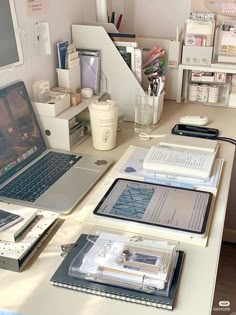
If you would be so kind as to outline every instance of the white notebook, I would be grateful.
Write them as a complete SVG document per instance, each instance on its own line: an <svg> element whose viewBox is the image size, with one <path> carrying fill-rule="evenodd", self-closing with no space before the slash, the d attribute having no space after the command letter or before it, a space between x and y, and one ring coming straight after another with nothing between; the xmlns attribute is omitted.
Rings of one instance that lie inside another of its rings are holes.
<svg viewBox="0 0 236 315"><path fill-rule="evenodd" d="M210 143L204 141L205 139L196 139L189 136L189 140L183 139L182 143L181 145L181 137L177 136L177 138L180 142L175 144L172 140L172 138L166 141L162 141L162 146L161 144L151 147L148 152L144 160L143 164L143 168L147 170L159 171L162 173L174 174L186 176L190 176L198 178L208 179L210 177L213 165L215 160L218 147L217 142ZM193 140L201 140L198 143Z"/></svg>
<svg viewBox="0 0 236 315"><path fill-rule="evenodd" d="M163 146L176 147L186 148L189 149L202 150L206 151L213 152L217 151L218 146L218 142L215 140L205 139L201 138L197 138L185 136L173 135L167 135L161 140L159 144Z"/></svg>

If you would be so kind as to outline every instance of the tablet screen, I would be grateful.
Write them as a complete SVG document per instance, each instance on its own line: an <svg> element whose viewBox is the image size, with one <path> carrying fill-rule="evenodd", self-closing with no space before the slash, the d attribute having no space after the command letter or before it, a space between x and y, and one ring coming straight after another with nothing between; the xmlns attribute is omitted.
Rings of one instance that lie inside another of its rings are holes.
<svg viewBox="0 0 236 315"><path fill-rule="evenodd" d="M150 225L179 230L196 234L204 234L205 232L212 199L212 193L208 192L194 190L138 181L118 178L113 183L95 209L94 214L128 221L132 221Z"/></svg>

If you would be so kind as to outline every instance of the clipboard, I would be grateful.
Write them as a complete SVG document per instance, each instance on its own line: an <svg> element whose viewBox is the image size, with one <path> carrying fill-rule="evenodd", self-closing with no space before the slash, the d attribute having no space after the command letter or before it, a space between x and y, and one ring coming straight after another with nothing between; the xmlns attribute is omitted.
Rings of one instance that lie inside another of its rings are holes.
<svg viewBox="0 0 236 315"><path fill-rule="evenodd" d="M199 237L205 237L207 224L213 198L213 194L209 192L170 186L127 179L117 178L112 184L93 211L94 215L112 218L115 220L122 220L140 223L166 229L170 229Z"/></svg>

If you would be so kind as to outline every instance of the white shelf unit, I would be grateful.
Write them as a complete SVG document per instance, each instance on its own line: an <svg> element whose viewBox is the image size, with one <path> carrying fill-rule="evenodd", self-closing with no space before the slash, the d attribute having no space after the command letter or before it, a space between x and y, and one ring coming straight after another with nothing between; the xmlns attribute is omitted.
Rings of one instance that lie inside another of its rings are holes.
<svg viewBox="0 0 236 315"><path fill-rule="evenodd" d="M213 64L210 66L202 66L188 65L180 64L178 70L177 87L176 102L179 103L184 99L184 101L187 95L188 81L186 84L186 80L188 80L189 74L190 71L194 71L213 72L220 72L230 74L236 74L236 65L228 64ZM203 84L215 84L215 82L200 82ZM227 104L219 103L218 106L228 106ZM229 90L229 82L227 87L227 83L224 88ZM213 105L215 104L210 104Z"/></svg>
<svg viewBox="0 0 236 315"><path fill-rule="evenodd" d="M104 27L91 25L84 25L72 24L72 41L76 44L76 48L85 49L97 49L101 51L101 59L102 71L107 80L107 91L111 96L112 99L116 102L123 113L126 121L134 121L134 111L135 99L137 91L141 93L145 93L143 88L138 81L133 73L125 62L114 44L107 33ZM176 91L176 87L172 82L176 80L178 72L176 68L167 68L166 84L165 88L166 98L175 99ZM169 49L171 40L166 39L148 38L137 38L138 46L144 48L150 48L155 44L164 47L167 53Z"/></svg>
<svg viewBox="0 0 236 315"><path fill-rule="evenodd" d="M48 148L56 149L66 151L71 151L74 146L79 144L83 140L87 137L84 132L84 128L79 128L78 122L81 121L80 117L80 113L87 109L90 103L99 98L101 96L95 96L89 99L82 99L82 102L76 106L71 107L66 110L59 115L55 117L49 117L40 115L36 115L39 125L45 141Z"/></svg>

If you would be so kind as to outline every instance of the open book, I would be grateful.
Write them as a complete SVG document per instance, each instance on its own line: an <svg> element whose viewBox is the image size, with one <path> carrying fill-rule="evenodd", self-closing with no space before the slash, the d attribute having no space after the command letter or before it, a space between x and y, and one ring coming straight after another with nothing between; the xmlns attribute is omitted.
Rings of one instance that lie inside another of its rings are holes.
<svg viewBox="0 0 236 315"><path fill-rule="evenodd" d="M206 179L210 177L212 169L216 156L219 144L213 140L179 136L166 136L160 144L151 147L148 152L143 163L143 168L147 170L152 170L156 172L158 171L162 173L174 174Z"/></svg>

